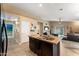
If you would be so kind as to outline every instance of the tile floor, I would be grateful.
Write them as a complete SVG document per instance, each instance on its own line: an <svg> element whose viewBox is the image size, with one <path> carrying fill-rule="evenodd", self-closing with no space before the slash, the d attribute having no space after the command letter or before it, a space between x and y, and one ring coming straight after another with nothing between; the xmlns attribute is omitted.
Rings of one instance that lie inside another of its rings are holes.
<svg viewBox="0 0 79 59"><path fill-rule="evenodd" d="M33 53L29 48L29 43L24 43L20 45L17 44L11 47L12 46L9 46L7 55L10 56L35 56L37 55Z"/></svg>
<svg viewBox="0 0 79 59"><path fill-rule="evenodd" d="M61 55L64 56L79 56L79 42L76 42L63 40L61 46Z"/></svg>
<svg viewBox="0 0 79 59"><path fill-rule="evenodd" d="M7 55L10 56L38 56L32 52L29 48L29 43L27 42L28 43L24 43L20 45L16 44L13 45L8 47L8 51ZM63 40L62 42L61 40L60 49L61 54L59 55L64 56L79 56L79 48L78 47L79 43L77 42L67 41ZM75 44L73 47L70 45ZM77 45L77 46L76 47L76 45Z"/></svg>

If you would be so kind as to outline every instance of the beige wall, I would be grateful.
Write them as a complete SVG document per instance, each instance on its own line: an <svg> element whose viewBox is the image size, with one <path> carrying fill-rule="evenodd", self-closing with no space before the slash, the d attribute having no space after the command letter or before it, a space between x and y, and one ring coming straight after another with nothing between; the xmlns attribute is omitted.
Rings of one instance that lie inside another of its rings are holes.
<svg viewBox="0 0 79 59"><path fill-rule="evenodd" d="M79 21L74 21L76 22L72 22L70 25L73 32L78 32L79 34Z"/></svg>

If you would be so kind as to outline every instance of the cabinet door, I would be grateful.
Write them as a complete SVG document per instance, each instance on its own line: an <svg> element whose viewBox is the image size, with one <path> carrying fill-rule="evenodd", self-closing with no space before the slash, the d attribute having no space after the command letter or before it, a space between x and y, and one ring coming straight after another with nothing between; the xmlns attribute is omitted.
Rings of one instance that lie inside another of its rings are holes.
<svg viewBox="0 0 79 59"><path fill-rule="evenodd" d="M36 40L35 46L36 48L36 52L38 56L41 56L41 41L40 40Z"/></svg>
<svg viewBox="0 0 79 59"><path fill-rule="evenodd" d="M42 52L41 55L44 56L52 56L53 54L53 52L51 44L50 44L46 42L42 42L41 48Z"/></svg>
<svg viewBox="0 0 79 59"><path fill-rule="evenodd" d="M32 51L36 50L34 48L34 42L33 38L29 37L29 47Z"/></svg>
<svg viewBox="0 0 79 59"><path fill-rule="evenodd" d="M29 46L32 51L38 55L41 55L41 48L40 45L41 47L41 42L38 40L34 38L31 38L30 36L29 42Z"/></svg>

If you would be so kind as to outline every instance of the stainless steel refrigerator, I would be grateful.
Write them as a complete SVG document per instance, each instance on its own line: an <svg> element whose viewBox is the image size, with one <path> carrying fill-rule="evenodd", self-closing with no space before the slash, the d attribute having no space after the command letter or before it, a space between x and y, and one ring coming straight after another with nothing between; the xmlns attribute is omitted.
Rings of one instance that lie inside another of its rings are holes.
<svg viewBox="0 0 79 59"><path fill-rule="evenodd" d="M2 20L0 16L0 56L6 56L7 54L8 42L7 31L6 32L5 20L3 18Z"/></svg>

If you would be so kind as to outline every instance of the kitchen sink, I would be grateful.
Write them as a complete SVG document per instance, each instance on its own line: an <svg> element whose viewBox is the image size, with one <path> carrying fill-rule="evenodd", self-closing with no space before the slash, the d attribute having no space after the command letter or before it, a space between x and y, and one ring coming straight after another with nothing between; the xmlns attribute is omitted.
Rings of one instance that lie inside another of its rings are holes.
<svg viewBox="0 0 79 59"><path fill-rule="evenodd" d="M42 39L47 40L54 40L54 38L49 36L42 36Z"/></svg>

